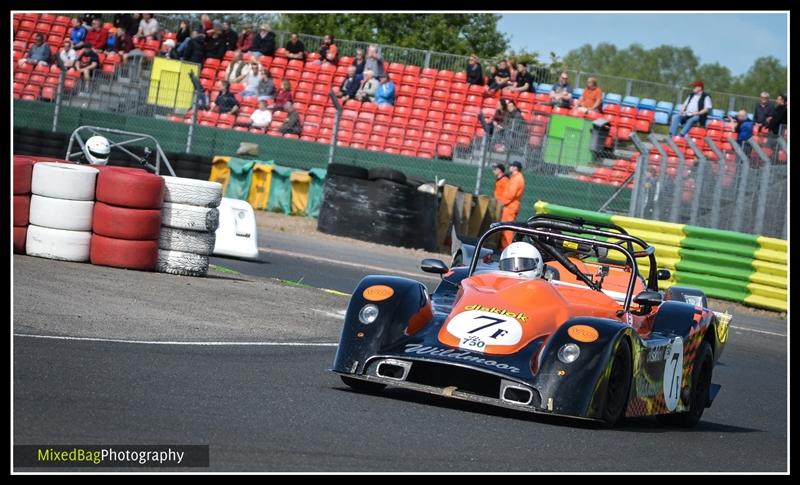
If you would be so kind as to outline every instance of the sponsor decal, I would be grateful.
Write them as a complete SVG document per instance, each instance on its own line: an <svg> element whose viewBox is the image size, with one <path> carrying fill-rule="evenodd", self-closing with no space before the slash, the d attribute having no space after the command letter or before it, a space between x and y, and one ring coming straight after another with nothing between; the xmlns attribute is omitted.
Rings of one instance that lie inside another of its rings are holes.
<svg viewBox="0 0 800 485"><path fill-rule="evenodd" d="M584 325L574 325L567 330L568 335L575 340L580 342L589 343L596 341L599 337L599 332L594 328L590 326Z"/></svg>
<svg viewBox="0 0 800 485"><path fill-rule="evenodd" d="M683 364L683 342L680 337L676 337L672 342L668 352L664 368L663 389L665 404L669 411L674 411L678 403L682 384Z"/></svg>
<svg viewBox="0 0 800 485"><path fill-rule="evenodd" d="M663 345L665 346L660 346L649 349L646 356L646 362L650 363L662 361L667 357L666 351L671 346L667 345Z"/></svg>
<svg viewBox="0 0 800 485"><path fill-rule="evenodd" d="M510 317L518 320L521 322L527 322L527 317L524 313L520 312L518 313L510 312L504 309L500 309L494 306L490 307L487 307L477 304L473 305L464 306L464 310L469 311L475 310L480 311L492 313Z"/></svg>
<svg viewBox="0 0 800 485"><path fill-rule="evenodd" d="M404 352L410 354L432 356L443 357L464 362L479 364L496 368L496 369L515 373L519 373L520 369L516 367L480 356L467 351L451 349L447 349L419 344L406 344Z"/></svg>
<svg viewBox="0 0 800 485"><path fill-rule="evenodd" d="M580 246L576 243L571 241L567 241L565 240L562 245L563 247L568 249L577 250Z"/></svg>
<svg viewBox="0 0 800 485"><path fill-rule="evenodd" d="M473 308L486 308L479 305L471 305L464 308L468 310L455 315L447 324L447 332L459 339L459 347L483 353L488 345L499 346L509 346L517 344L522 339L522 326L516 318L518 314L496 309L492 312Z"/></svg>
<svg viewBox="0 0 800 485"><path fill-rule="evenodd" d="M731 320L732 316L726 313L717 313L718 321L716 327L716 331L718 340L722 343L726 342L728 336L728 332L729 324Z"/></svg>
<svg viewBox="0 0 800 485"><path fill-rule="evenodd" d="M385 285L374 285L365 289L362 294L363 298L367 300L376 302L381 301L387 300L393 296L394 292L393 288Z"/></svg>

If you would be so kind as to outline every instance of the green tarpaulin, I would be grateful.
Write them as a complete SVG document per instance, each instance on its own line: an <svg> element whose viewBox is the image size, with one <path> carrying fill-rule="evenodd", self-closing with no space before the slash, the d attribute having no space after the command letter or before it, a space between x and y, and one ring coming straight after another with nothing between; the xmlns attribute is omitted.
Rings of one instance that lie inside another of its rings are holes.
<svg viewBox="0 0 800 485"><path fill-rule="evenodd" d="M311 178L311 182L308 195L308 202L306 210L306 215L313 218L318 218L319 212L321 206L324 181L327 171L324 169L315 168L308 171Z"/></svg>
<svg viewBox="0 0 800 485"><path fill-rule="evenodd" d="M282 212L286 214L291 214L291 194L292 188L290 178L292 168L271 164L273 165L272 178L270 186L270 191L267 206L267 210L271 211Z"/></svg>
<svg viewBox="0 0 800 485"><path fill-rule="evenodd" d="M228 164L230 171L230 176L224 196L229 198L233 198L247 201L252 180L253 168L257 162L250 160L245 160L238 158L231 158Z"/></svg>

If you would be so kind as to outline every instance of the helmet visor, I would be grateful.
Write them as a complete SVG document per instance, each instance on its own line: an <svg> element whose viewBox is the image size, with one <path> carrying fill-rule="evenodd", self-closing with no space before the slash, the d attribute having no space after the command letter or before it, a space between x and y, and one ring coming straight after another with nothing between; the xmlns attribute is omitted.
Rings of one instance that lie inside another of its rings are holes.
<svg viewBox="0 0 800 485"><path fill-rule="evenodd" d="M501 260L499 263L499 268L501 271L520 272L532 270L536 268L537 260L533 258L514 257Z"/></svg>
<svg viewBox="0 0 800 485"><path fill-rule="evenodd" d="M89 154L93 157L98 160L107 160L109 156L110 152L108 152L102 153L94 150L88 149L87 149Z"/></svg>

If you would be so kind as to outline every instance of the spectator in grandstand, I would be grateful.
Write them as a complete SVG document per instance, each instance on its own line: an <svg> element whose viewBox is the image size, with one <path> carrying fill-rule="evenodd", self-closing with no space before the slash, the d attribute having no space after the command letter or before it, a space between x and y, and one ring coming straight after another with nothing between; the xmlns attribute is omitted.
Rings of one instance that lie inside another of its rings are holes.
<svg viewBox="0 0 800 485"><path fill-rule="evenodd" d="M598 86L597 81L595 77L589 77L585 88L577 104L577 109L582 112L593 111L601 112L601 110L603 95L602 91Z"/></svg>
<svg viewBox="0 0 800 485"><path fill-rule="evenodd" d="M182 54L182 60L199 64L202 64L205 56L205 32L201 27L191 33L191 37L189 42Z"/></svg>
<svg viewBox="0 0 800 485"><path fill-rule="evenodd" d="M276 48L276 36L272 31L271 33L270 26L265 23L260 25L260 29L258 34L254 36L250 53L257 56L265 55L270 56L274 55Z"/></svg>
<svg viewBox="0 0 800 485"><path fill-rule="evenodd" d="M229 21L222 21L222 37L225 47L225 51L231 51L236 50L237 46L238 38L238 34L232 27Z"/></svg>
<svg viewBox="0 0 800 485"><path fill-rule="evenodd" d="M373 71L369 69L365 69L364 74L364 79L359 89L356 94L356 99L363 102L372 101L378 88L379 83L374 77Z"/></svg>
<svg viewBox="0 0 800 485"><path fill-rule="evenodd" d="M210 35L210 33L214 28L213 22L208 14L202 14L200 18L202 30L207 34L205 35Z"/></svg>
<svg viewBox="0 0 800 485"><path fill-rule="evenodd" d="M287 57L290 59L305 60L305 47L302 41L300 41L298 34L293 32L290 37L290 40L286 43L285 48L287 52Z"/></svg>
<svg viewBox="0 0 800 485"><path fill-rule="evenodd" d="M83 15L82 19L83 25L84 25L88 28L92 25L94 20L96 19L100 20L102 15L94 13L88 13Z"/></svg>
<svg viewBox="0 0 800 485"><path fill-rule="evenodd" d="M168 39L163 42L162 46L162 50L157 53L158 56L176 60L181 59L177 51L175 39Z"/></svg>
<svg viewBox="0 0 800 485"><path fill-rule="evenodd" d="M123 27L119 27L117 33L115 44L113 50L122 56L123 62L127 62L130 53L134 50L134 46L133 39L126 31Z"/></svg>
<svg viewBox="0 0 800 485"><path fill-rule="evenodd" d="M18 65L22 66L27 63L45 66L49 65L52 57L52 53L49 45L45 43L43 34L37 32L34 36L34 43L31 47L26 56L25 56L18 61Z"/></svg>
<svg viewBox="0 0 800 485"><path fill-rule="evenodd" d="M567 108L571 107L572 101L572 93L573 89L569 82L569 77L567 71L562 71L560 74L558 83L554 84L550 94L550 105Z"/></svg>
<svg viewBox="0 0 800 485"><path fill-rule="evenodd" d="M286 119L278 131L284 134L291 134L300 135L302 131L301 121L299 114L294 107L293 102L289 101L283 104L284 111L286 111L288 115Z"/></svg>
<svg viewBox="0 0 800 485"><path fill-rule="evenodd" d="M484 85L484 80L482 68L477 56L473 53L469 58L468 65L466 71L466 80L467 84L472 85L477 85L481 86Z"/></svg>
<svg viewBox="0 0 800 485"><path fill-rule="evenodd" d="M211 58L222 60L225 54L225 43L221 26L216 26L212 32L211 36L207 41L205 47L205 54L204 59Z"/></svg>
<svg viewBox="0 0 800 485"><path fill-rule="evenodd" d="M674 137L681 128L680 136L685 137L689 130L695 125L705 126L707 115L712 109L711 99L708 93L704 93L704 85L702 81L697 80L692 83L693 93L689 95L682 105L679 112L672 117L669 135Z"/></svg>
<svg viewBox="0 0 800 485"><path fill-rule="evenodd" d="M190 26L188 20L182 19L179 24L179 27L175 34L176 34L176 45L180 45L191 37L191 31Z"/></svg>
<svg viewBox="0 0 800 485"><path fill-rule="evenodd" d="M257 95L259 100L271 100L275 95L275 88L274 81L270 72L268 69L263 69L262 77L259 83L257 91Z"/></svg>
<svg viewBox="0 0 800 485"><path fill-rule="evenodd" d="M263 75L260 71L260 65L257 59L251 59L249 70L242 80L245 84L245 89L241 94L244 96L256 96L258 93L258 88L263 76Z"/></svg>
<svg viewBox="0 0 800 485"><path fill-rule="evenodd" d="M78 49L82 49L84 44L87 31L86 27L83 26L78 18L72 18L71 21L70 39L72 43L74 48Z"/></svg>
<svg viewBox="0 0 800 485"><path fill-rule="evenodd" d="M80 75L85 82L89 82L94 71L100 64L99 58L97 54L93 49L90 44L86 43L84 46L82 51L73 67Z"/></svg>
<svg viewBox="0 0 800 485"><path fill-rule="evenodd" d="M493 171L495 178L494 198L496 199L498 204L503 204L500 201L503 197L507 188L509 181L504 164L500 163L493 164Z"/></svg>
<svg viewBox="0 0 800 485"><path fill-rule="evenodd" d="M756 106L754 112L754 119L756 132L763 127L768 128L768 120L773 114L775 107L774 103L770 101L770 97L768 92L762 92L760 95L759 101Z"/></svg>
<svg viewBox="0 0 800 485"><path fill-rule="evenodd" d="M523 167L519 161L513 161L510 165L509 169L510 173L509 181L503 194L498 199L503 205L501 221L506 222L513 222L516 218L519 212L522 198L525 190L525 181L521 172ZM502 231L501 236L500 243L498 247L499 251L511 243L513 238L513 232L509 231Z"/></svg>
<svg viewBox="0 0 800 485"><path fill-rule="evenodd" d="M328 57L328 53L332 51L333 59L337 59L336 58L338 51L336 44L335 44L331 35L325 35L321 44L319 52L320 56L320 63Z"/></svg>
<svg viewBox="0 0 800 485"><path fill-rule="evenodd" d="M112 28L107 29L107 34L108 32L106 43L104 50L106 52L113 52L116 45L117 33L117 29L114 27L110 27Z"/></svg>
<svg viewBox="0 0 800 485"><path fill-rule="evenodd" d="M506 59L500 61L497 65L493 75L489 80L489 86L488 91L490 95L497 91L504 88L510 84L511 75L508 63Z"/></svg>
<svg viewBox="0 0 800 485"><path fill-rule="evenodd" d="M281 83L281 89L277 93L275 97L275 102L272 108L274 110L282 110L286 103L293 101L293 97L291 91L291 86L290 82L285 78Z"/></svg>
<svg viewBox="0 0 800 485"><path fill-rule="evenodd" d="M379 105L393 105L395 98L395 85L391 80L388 73L384 73L380 78L380 83L375 93L375 102Z"/></svg>
<svg viewBox="0 0 800 485"><path fill-rule="evenodd" d="M210 107L210 93L208 89L203 89L200 93L198 97L196 106L198 110L202 110L207 111Z"/></svg>
<svg viewBox="0 0 800 485"><path fill-rule="evenodd" d="M150 40L159 39L159 25L153 14L143 14L139 26L138 31L135 37Z"/></svg>
<svg viewBox="0 0 800 485"><path fill-rule="evenodd" d="M107 38L108 34L106 30L102 28L102 24L99 18L92 19L91 28L86 32L85 42L91 46L96 52L101 52L104 50L107 43Z"/></svg>
<svg viewBox="0 0 800 485"><path fill-rule="evenodd" d="M754 121L748 118L748 114L746 110L740 110L733 121L736 121L735 131L737 134L736 142L749 154L749 144L746 142L752 137L754 130Z"/></svg>
<svg viewBox="0 0 800 485"><path fill-rule="evenodd" d="M317 62L321 62L321 66L334 66L334 68L337 64L337 59L332 51L328 51L325 56L321 61L317 61Z"/></svg>
<svg viewBox="0 0 800 485"><path fill-rule="evenodd" d="M139 21L134 19L132 14L129 13L125 14L115 14L112 21L113 25L117 29L121 27L130 33L138 30L138 25Z"/></svg>
<svg viewBox="0 0 800 485"><path fill-rule="evenodd" d="M230 83L227 81L222 81L222 88L216 99L216 110L221 114L227 113L234 114L239 110L239 104L234 94L230 90Z"/></svg>
<svg viewBox="0 0 800 485"><path fill-rule="evenodd" d="M366 60L364 56L364 52L362 48L357 48L356 51L355 56L353 60L353 65L356 69L356 76L359 82L363 79L363 72L365 68Z"/></svg>
<svg viewBox="0 0 800 485"><path fill-rule="evenodd" d="M235 53L226 70L224 79L234 83L242 82L249 71L249 64L243 61L243 52L239 51Z"/></svg>
<svg viewBox="0 0 800 485"><path fill-rule="evenodd" d="M57 54L60 61L63 69L68 69L73 66L77 59L77 54L73 47L72 42L68 39L65 38L63 42L62 47Z"/></svg>
<svg viewBox="0 0 800 485"><path fill-rule="evenodd" d="M252 47L255 34L252 29L252 23L245 23L242 28L241 32L236 43L236 49L242 52L246 52L250 51Z"/></svg>
<svg viewBox="0 0 800 485"><path fill-rule="evenodd" d="M384 63L383 59L379 56L376 45L370 45L367 49L364 71L368 70L372 71L374 76L380 76L385 73L384 67Z"/></svg>
<svg viewBox="0 0 800 485"><path fill-rule="evenodd" d="M528 72L526 63L520 62L517 66L517 70L514 78L514 82L510 88L512 91L519 92L533 92L535 88L535 82L533 76Z"/></svg>
<svg viewBox="0 0 800 485"><path fill-rule="evenodd" d="M506 100L506 113L503 122L504 141L506 146L506 152L518 152L526 146L529 135L528 124L522 115L516 104L513 100Z"/></svg>
<svg viewBox="0 0 800 485"><path fill-rule="evenodd" d="M492 117L491 123L488 130L490 134L498 134L503 130L505 118L507 113L507 103L505 99L500 99L498 101L494 115Z"/></svg>
<svg viewBox="0 0 800 485"><path fill-rule="evenodd" d="M355 99L356 94L360 86L360 82L357 75L357 69L355 65L348 66L348 74L340 88L340 92L338 96L339 101L342 103L350 99Z"/></svg>
<svg viewBox="0 0 800 485"><path fill-rule="evenodd" d="M251 124L249 125L253 128L267 128L272 120L272 111L267 108L266 101L260 100L258 104L258 108L254 110L250 117Z"/></svg>
<svg viewBox="0 0 800 485"><path fill-rule="evenodd" d="M787 125L787 95L783 94L777 96L774 110L772 115L769 119L769 136L771 140L777 138L781 133L781 127Z"/></svg>

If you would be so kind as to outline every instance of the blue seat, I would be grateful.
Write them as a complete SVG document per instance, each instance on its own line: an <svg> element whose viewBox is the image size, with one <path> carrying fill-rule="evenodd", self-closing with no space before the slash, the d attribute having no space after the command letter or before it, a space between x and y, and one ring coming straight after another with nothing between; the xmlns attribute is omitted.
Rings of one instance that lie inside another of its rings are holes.
<svg viewBox="0 0 800 485"><path fill-rule="evenodd" d="M620 94L612 93L607 93L604 98L604 102L608 104L615 104L619 105L620 104L622 100L622 96Z"/></svg>
<svg viewBox="0 0 800 485"><path fill-rule="evenodd" d="M728 117L735 118L737 115L737 111L732 111L734 110L727 112Z"/></svg>
<svg viewBox="0 0 800 485"><path fill-rule="evenodd" d="M716 119L720 120L723 119L724 115L724 111L720 109L712 109L711 113L709 113L708 118L709 119Z"/></svg>
<svg viewBox="0 0 800 485"><path fill-rule="evenodd" d="M549 94L552 90L553 86L550 84L548 84L541 83L536 86L536 93L539 94Z"/></svg>
<svg viewBox="0 0 800 485"><path fill-rule="evenodd" d="M574 88L572 94L573 99L580 99L583 93L583 88Z"/></svg>
<svg viewBox="0 0 800 485"><path fill-rule="evenodd" d="M656 109L656 100L648 98L647 98L639 100L638 109L645 109L653 111L657 110Z"/></svg>
<svg viewBox="0 0 800 485"><path fill-rule="evenodd" d="M664 101L659 101L656 105L655 111L659 112L663 112L668 114L672 113L673 109L673 103Z"/></svg>
<svg viewBox="0 0 800 485"><path fill-rule="evenodd" d="M656 111L655 114L654 120L656 124L665 125L669 125L670 119L669 114L665 112L661 111Z"/></svg>
<svg viewBox="0 0 800 485"><path fill-rule="evenodd" d="M625 96L622 101L622 106L625 106L637 108L639 104L639 98L634 96Z"/></svg>
<svg viewBox="0 0 800 485"><path fill-rule="evenodd" d="M748 113L747 116L748 120L752 120L751 121L755 118L753 118L753 114L752 113Z"/></svg>

